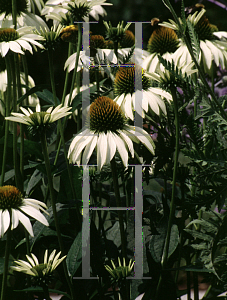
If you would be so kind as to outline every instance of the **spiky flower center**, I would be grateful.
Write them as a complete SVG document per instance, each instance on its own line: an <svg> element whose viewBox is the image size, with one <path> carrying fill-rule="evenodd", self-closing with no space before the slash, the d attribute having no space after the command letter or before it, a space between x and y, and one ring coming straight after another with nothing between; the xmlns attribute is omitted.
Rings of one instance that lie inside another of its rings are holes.
<svg viewBox="0 0 227 300"><path fill-rule="evenodd" d="M133 94L135 91L135 86L139 86L139 82L141 79L141 74L142 76L142 86L143 90L146 90L151 87L151 84L149 79L145 76L144 75L141 67L137 65L132 65L128 64L130 65L121 66L117 72L116 75L114 83L114 92L116 96L118 96L124 94L129 94L127 93ZM135 80L138 80L138 84L136 84Z"/></svg>
<svg viewBox="0 0 227 300"><path fill-rule="evenodd" d="M87 17L89 14L91 10L90 6L86 3L81 4L77 5L76 2L72 4L74 5L69 4L69 11L73 19L73 21L83 21L84 17Z"/></svg>
<svg viewBox="0 0 227 300"><path fill-rule="evenodd" d="M215 25L211 24L210 23L208 19L204 16L203 16L195 26L195 30L198 36L199 40L212 40L216 38L213 34L214 32L218 31L218 29Z"/></svg>
<svg viewBox="0 0 227 300"><path fill-rule="evenodd" d="M90 47L93 48L97 48L95 49L100 48L100 49L104 48L105 42L105 40L103 36L101 35L92 35L90 38Z"/></svg>
<svg viewBox="0 0 227 300"><path fill-rule="evenodd" d="M69 42L76 43L78 35L78 26L76 25L70 25L66 27L61 31L61 39L65 42Z"/></svg>
<svg viewBox="0 0 227 300"><path fill-rule="evenodd" d="M103 48L106 49L114 49L114 42L110 40L106 40Z"/></svg>
<svg viewBox="0 0 227 300"><path fill-rule="evenodd" d="M0 0L0 14L4 14L3 13L7 16L8 14L12 14L12 1L8 0ZM17 14L20 15L22 12L26 12L28 7L28 5L27 0L17 0L16 3L17 10Z"/></svg>
<svg viewBox="0 0 227 300"><path fill-rule="evenodd" d="M19 34L18 33L15 29L11 28L0 28L0 42L8 42L13 41L19 38Z"/></svg>
<svg viewBox="0 0 227 300"><path fill-rule="evenodd" d="M126 121L125 117L118 104L108 97L103 96L98 98L91 104L90 109L90 129L96 133L103 133L101 132L107 133L107 131L109 131L117 133L117 130L119 130L123 129Z"/></svg>
<svg viewBox="0 0 227 300"><path fill-rule="evenodd" d="M0 209L3 210L17 209L22 206L23 202L22 194L21 193L16 187L8 185L0 187Z"/></svg>
<svg viewBox="0 0 227 300"><path fill-rule="evenodd" d="M173 29L161 26L157 26L157 28L152 33L148 42L148 51L151 53L157 53L161 55L162 55L168 52L171 53L175 52L178 48L179 42L177 35Z"/></svg>
<svg viewBox="0 0 227 300"><path fill-rule="evenodd" d="M127 31L126 29L125 34L122 41L121 40L120 44L122 48L126 48L134 46L135 42L135 37L132 31L128 30Z"/></svg>

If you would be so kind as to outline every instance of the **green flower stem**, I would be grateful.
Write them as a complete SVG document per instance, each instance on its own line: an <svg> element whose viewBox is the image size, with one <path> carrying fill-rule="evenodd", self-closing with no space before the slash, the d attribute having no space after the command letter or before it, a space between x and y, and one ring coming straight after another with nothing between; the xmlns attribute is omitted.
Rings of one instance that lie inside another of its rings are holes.
<svg viewBox="0 0 227 300"><path fill-rule="evenodd" d="M71 103L72 95L74 87L75 82L77 82L77 77L79 76L77 70L79 59L81 46L82 44L82 24L80 23L78 23L78 39L76 56L75 67L73 72L73 76L71 85L70 92L69 96L68 103Z"/></svg>
<svg viewBox="0 0 227 300"><path fill-rule="evenodd" d="M25 55L22 55L22 61L23 69L25 76L25 82L26 88L26 92L28 92L28 88L27 88L29 83L28 78L28 69L27 60ZM28 106L29 104L28 97L26 97L25 101L25 105Z"/></svg>
<svg viewBox="0 0 227 300"><path fill-rule="evenodd" d="M6 108L5 109L5 113L6 117L10 115L10 111L11 93L11 85L12 81L11 74L11 69L9 59L9 58L6 54L5 60L6 64L7 76L7 92L5 104ZM5 171L7 156L8 141L9 131L9 121L7 120L5 120L5 132L4 141L3 156L1 172L1 179L0 186L4 186Z"/></svg>
<svg viewBox="0 0 227 300"><path fill-rule="evenodd" d="M208 91L216 105L219 109L223 117L226 119L227 117L226 113L221 105L216 98L215 94L214 93L210 87L206 80L205 75L202 69L196 59L194 55L192 47L190 43L187 38L181 23L180 23L178 18L169 0L163 0L163 3L168 7L172 14L176 23L177 24L181 35L188 49L192 59L195 65L198 70L200 77L204 85ZM211 105L213 105L212 102L211 100Z"/></svg>
<svg viewBox="0 0 227 300"><path fill-rule="evenodd" d="M61 103L63 104L67 93L67 91L69 80L69 74L68 69L67 67L65 78L65 80L63 92L62 99ZM69 43L68 53L68 57L71 56L73 48L73 44L71 43Z"/></svg>
<svg viewBox="0 0 227 300"><path fill-rule="evenodd" d="M20 137L21 141L20 146L20 170L22 184L24 181L24 124L20 124ZM27 60L25 55L22 55L22 59L23 69L25 76L26 93L27 91L28 93L28 88L27 88L29 83L28 80L28 71ZM28 97L26 97L25 101L25 105L29 105ZM28 254L29 256L29 253Z"/></svg>
<svg viewBox="0 0 227 300"><path fill-rule="evenodd" d="M20 158L18 168L19 179L19 184L20 184L19 188L23 193L24 187L24 144L24 125L22 124L20 124L20 141L21 139L20 146ZM16 75L17 79L17 93L19 99L22 95L21 78L21 77L19 57L16 53L14 57ZM28 84L28 74L29 73L25 74L25 82L27 86ZM26 55L22 55L22 59L24 59L24 56ZM27 88L26 91L27 93Z"/></svg>
<svg viewBox="0 0 227 300"><path fill-rule="evenodd" d="M51 84L52 90L54 101L55 108L58 105L57 100L55 84L54 71L53 64L54 66L53 61L53 50L50 48L48 48L48 56L49 68Z"/></svg>
<svg viewBox="0 0 227 300"><path fill-rule="evenodd" d="M100 82L99 77L99 68L96 68L95 71L96 85L97 95L99 98L100 91L99 80Z"/></svg>
<svg viewBox="0 0 227 300"><path fill-rule="evenodd" d="M7 286L7 279L8 271L9 257L10 253L11 237L11 212L10 215L10 222L9 227L7 232L7 236L5 250L4 264L3 275L2 283L1 294L1 300L5 300L8 299L6 290Z"/></svg>
<svg viewBox="0 0 227 300"><path fill-rule="evenodd" d="M119 187L117 173L115 158L113 158L110 163L111 167L112 175L113 179L113 183L116 200L117 207L121 207L121 204ZM119 211L118 209L118 214L120 229L121 240L122 256L126 258L127 258L126 239L124 227L123 215L123 211Z"/></svg>
<svg viewBox="0 0 227 300"><path fill-rule="evenodd" d="M68 161L67 156L67 152L65 144L63 126L61 120L58 120L58 129L60 132L60 138L61 138L58 145L59 147L62 143L65 158L68 174L69 179L72 192L74 199L76 198L76 195L73 183L72 176ZM49 68L51 83L52 91L54 99L55 107L58 105L57 100L55 84L54 70L53 65L54 67L53 60L53 51L52 49L48 49L48 54ZM77 221L79 228L81 227L79 208L77 210ZM56 157L58 158L60 152L58 150L57 153ZM54 161L57 162L57 159Z"/></svg>
<svg viewBox="0 0 227 300"><path fill-rule="evenodd" d="M13 122L13 158L15 174L15 180L17 188L19 188L21 191L20 180L20 173L18 161L17 141L18 137L17 136L17 126L18 126L16 122ZM16 71L17 73L16 66L16 60L15 56L18 54L15 54L13 58L14 58L14 64L10 65L12 66L12 73L13 91L13 112L17 112L17 100L18 96L17 91L17 76Z"/></svg>
<svg viewBox="0 0 227 300"><path fill-rule="evenodd" d="M175 192L176 188L177 170L178 166L179 146L179 124L178 107L176 91L176 87L171 87L171 92L173 100L175 117L175 124L176 132L175 147L174 168L173 173L172 190L170 206L170 211L168 223L167 232L165 243L162 260L162 267L163 271L166 268L168 260L168 256L170 241L171 232L173 221L175 214ZM162 283L162 275L160 275L155 297L155 300L159 300L159 295Z"/></svg>
<svg viewBox="0 0 227 300"><path fill-rule="evenodd" d="M47 300L51 300L50 295L49 297L49 292L48 285L46 283L42 283L41 286L43 290L43 294L44 298L43 299Z"/></svg>
<svg viewBox="0 0 227 300"><path fill-rule="evenodd" d="M51 202L53 213L54 220L60 249L60 250L63 256L65 252L62 239L60 229L57 213L55 199L53 184L52 174L51 173L51 169L48 152L47 149L47 145L45 131L40 134L41 145L45 163L46 170L48 181L48 185L50 193ZM73 294L73 290L68 273L66 263L64 259L63 262L63 266L65 277L67 281L69 289L71 294L71 298L74 299Z"/></svg>
<svg viewBox="0 0 227 300"><path fill-rule="evenodd" d="M12 0L12 13L13 23L15 27L13 28L16 29L17 29L17 0Z"/></svg>

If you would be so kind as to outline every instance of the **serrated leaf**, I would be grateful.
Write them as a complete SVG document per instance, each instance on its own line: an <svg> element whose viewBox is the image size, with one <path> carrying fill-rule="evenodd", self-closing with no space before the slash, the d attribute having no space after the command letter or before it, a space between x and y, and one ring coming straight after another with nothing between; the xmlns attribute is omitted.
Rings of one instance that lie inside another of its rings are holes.
<svg viewBox="0 0 227 300"><path fill-rule="evenodd" d="M207 241L211 241L212 237L212 236L209 235L204 233L199 232L195 230L188 229L184 229L184 231L190 234L195 238L196 238Z"/></svg>
<svg viewBox="0 0 227 300"><path fill-rule="evenodd" d="M191 247L196 250L202 250L207 249L207 244L206 243L202 243L200 244L190 244L190 248Z"/></svg>
<svg viewBox="0 0 227 300"><path fill-rule="evenodd" d="M193 26L191 22L187 19L187 24L192 47L194 56L196 58L197 62L198 62L200 51L200 43L196 32L195 31Z"/></svg>
<svg viewBox="0 0 227 300"><path fill-rule="evenodd" d="M200 220L198 219L195 220L191 221L187 226L186 228L190 227L193 224L201 226L208 232L215 233L217 233L218 229L216 225L212 224L209 222L203 219Z"/></svg>

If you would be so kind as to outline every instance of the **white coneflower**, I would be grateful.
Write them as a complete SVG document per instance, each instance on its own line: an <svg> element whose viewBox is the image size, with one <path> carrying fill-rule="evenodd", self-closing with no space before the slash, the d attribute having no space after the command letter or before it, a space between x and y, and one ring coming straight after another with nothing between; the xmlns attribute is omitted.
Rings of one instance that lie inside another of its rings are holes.
<svg viewBox="0 0 227 300"><path fill-rule="evenodd" d="M150 152L154 154L154 143L149 134L144 130L138 127L131 126L126 123L126 119L118 104L111 99L103 96L96 99L91 105L88 117L89 119L90 126L85 128L83 131L75 136L70 145L68 156L70 163L75 163L80 165L82 157L82 164L84 165L88 164L91 156L96 147L97 151L97 163L99 171L103 166L105 164L109 164L117 151L118 151L124 165L126 167L128 163L128 151L130 152L132 157L134 157L134 150L132 141L137 143L140 142L144 144Z"/></svg>
<svg viewBox="0 0 227 300"><path fill-rule="evenodd" d="M44 25L43 22L42 18L35 14L30 11L35 11L35 5L40 11L44 4L42 0L20 0L16 2L17 18L17 27L31 26L35 26L37 28ZM0 0L0 27L3 28L7 28L12 26L13 25L12 12L12 1L10 1Z"/></svg>
<svg viewBox="0 0 227 300"><path fill-rule="evenodd" d="M0 92L2 96L1 95L0 108L0 114L3 116L5 116L5 99L4 95L7 89L7 83L8 85L7 78L7 72L6 70L2 72L0 72ZM31 107L35 107L40 104L39 99L35 94L34 94L28 96L28 105ZM28 87L31 88L35 86L35 85L34 81L30 75L29 75L27 79L28 79ZM26 85L25 75L24 73L20 73L21 84L24 85ZM22 93L25 94L26 92L26 88L24 87L22 87Z"/></svg>
<svg viewBox="0 0 227 300"><path fill-rule="evenodd" d="M143 68L149 72L154 72L160 67L160 63L157 55L161 55L164 59L169 60L171 60L173 54L177 49L179 45L179 40L177 36L177 35L173 29L160 26L163 23L160 23L159 19L155 18L151 21L153 27L153 31L149 39L147 49L150 54L144 59L143 64Z"/></svg>
<svg viewBox="0 0 227 300"><path fill-rule="evenodd" d="M43 131L49 128L50 125L54 122L72 113L68 111L72 108L63 106L60 104L55 108L51 107L46 111L40 111L40 106L36 106L36 112L33 112L30 108L26 109L22 107L20 107L20 108L23 113L24 114L11 112L12 116L6 117L5 119L15 122L21 123L26 125L28 126L28 130L34 135Z"/></svg>
<svg viewBox="0 0 227 300"><path fill-rule="evenodd" d="M114 99L118 104L121 108L125 114L127 118L134 120L134 111L137 110L136 99L135 81L136 75L136 71L139 79L142 74L142 97L141 101L142 109L142 116L144 116L144 111L148 112L149 108L157 114L160 115L160 108L166 114L166 108L164 98L168 101L172 100L171 96L168 92L164 91L160 88L151 86L151 82L149 78L144 74L142 69L140 66L131 64L127 65L121 66L117 72L115 77L114 84L114 91L116 98ZM138 110L137 112L139 115L140 113Z"/></svg>
<svg viewBox="0 0 227 300"><path fill-rule="evenodd" d="M178 82L179 79L175 76L174 72L167 70L162 66L157 72L151 73L147 73L147 76L153 80L159 83L165 87L167 88L171 86L171 85L176 86ZM192 61L188 64L184 63L181 67L174 67L175 71L178 70L178 74L180 72L183 78L185 77L186 78L190 77L192 74L197 72L199 70L195 69L194 63Z"/></svg>
<svg viewBox="0 0 227 300"><path fill-rule="evenodd" d="M0 187L0 236L2 237L9 227L11 223L11 229L15 229L18 225L20 221L21 222L30 235L33 236L33 231L31 223L28 217L31 217L37 220L43 224L47 226L49 225L46 219L40 211L44 211L47 209L46 205L42 202L37 200L28 198L24 198L19 190L13 186L8 185Z"/></svg>
<svg viewBox="0 0 227 300"><path fill-rule="evenodd" d="M118 258L118 267L116 267L116 266L112 260L111 259L111 263L113 267L112 269L109 265L105 265L105 269L109 272L112 277L113 282L114 281L118 281L122 279L124 279L129 276L132 272L134 265L134 263L132 259L131 258L128 265L126 265L125 258L123 258L123 263L122 265L119 256Z"/></svg>
<svg viewBox="0 0 227 300"><path fill-rule="evenodd" d="M219 31L215 25L211 24L205 15L204 15L206 11L203 7L200 12L196 11L193 15L188 15L188 20L194 28L198 38L200 47L199 60L203 67L206 73L211 74L212 62L214 62L216 66L220 65L222 69L226 68L227 64L227 50L226 52L227 45L227 41L221 38L227 38L227 32ZM175 64L179 66L183 64L188 64L192 61L191 56L189 52L187 47L182 39L180 39L179 47L174 54L174 58ZM173 20L168 20L171 22L164 22L161 25L176 31L176 32L180 31L178 26ZM181 19L178 20L182 23Z"/></svg>
<svg viewBox="0 0 227 300"><path fill-rule="evenodd" d="M55 255L56 251L57 250L53 250L48 259L48 250L46 250L44 255L44 259L43 263L39 263L39 262L36 256L32 253L31 252L31 256L26 255L27 261L21 260L14 261L14 262L17 266L11 266L10 268L15 271L24 273L30 276L38 278L42 280L48 279L48 278L58 266L65 258L67 256L64 256L59 259L61 252Z"/></svg>
<svg viewBox="0 0 227 300"><path fill-rule="evenodd" d="M45 15L46 19L52 19L55 21L66 24L66 25L70 25L70 21L81 21L85 20L86 21L89 14L97 20L98 20L100 15L104 16L106 13L102 6L105 5L113 5L109 3L105 3L106 0L76 0L78 1L72 0L48 0L45 5L44 9L42 10L42 14ZM64 22L67 21L67 23Z"/></svg>
<svg viewBox="0 0 227 300"><path fill-rule="evenodd" d="M33 31L31 27L24 27L16 30L12 28L1 28L0 31L0 53L3 57L7 54L9 50L16 53L25 54L23 50L27 50L31 53L33 53L32 49L32 45L36 50L36 46L40 48L43 48L43 44L42 46L37 40L43 40L43 38L42 37L38 35L33 33Z"/></svg>

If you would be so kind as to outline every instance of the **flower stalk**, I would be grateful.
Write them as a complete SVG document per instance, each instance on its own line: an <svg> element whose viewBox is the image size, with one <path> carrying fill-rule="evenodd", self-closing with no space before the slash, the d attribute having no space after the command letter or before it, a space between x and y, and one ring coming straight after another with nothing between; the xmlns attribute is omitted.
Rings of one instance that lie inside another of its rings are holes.
<svg viewBox="0 0 227 300"><path fill-rule="evenodd" d="M51 172L51 168L47 149L46 135L44 131L43 130L40 134L41 145L44 158L46 171L48 180L48 185L50 193L51 202L56 230L59 246L62 254L66 253L65 252L60 230L59 222L58 220L56 207L54 191L53 185L53 181ZM64 260L63 265L63 266L65 277L66 278L69 289L70 289L71 297L73 300L73 291L71 283L69 277L67 269L66 263Z"/></svg>
<svg viewBox="0 0 227 300"><path fill-rule="evenodd" d="M58 128L60 132L60 138L58 150L60 148L61 143L62 144L65 158L67 169L69 179L72 192L74 199L76 198L76 195L72 179L72 176L67 157L67 152L65 144L63 126L61 120L58 120ZM55 108L58 105L57 100L55 84L54 70L53 57L53 51L49 46L48 50L48 54L49 68L51 83L52 91L54 100ZM77 224L79 229L81 227L80 222L80 216L78 208L77 211ZM55 162L56 162L60 152L58 151L57 152L56 158Z"/></svg>
<svg viewBox="0 0 227 300"><path fill-rule="evenodd" d="M175 148L174 165L173 174L172 189L170 206L170 210L168 224L166 237L163 254L162 261L162 270L165 270L166 266L167 266L169 249L171 232L174 217L175 213L175 195L176 187L177 171L178 167L179 145L179 122L177 97L176 92L176 88L172 86L171 88L170 88L173 100L175 119L175 126L176 130L175 137L176 135L175 142ZM155 297L155 300L159 300L159 295L162 283L162 275L160 275Z"/></svg>
<svg viewBox="0 0 227 300"><path fill-rule="evenodd" d="M5 56L5 60L7 73L7 87L6 106L5 115L8 116L10 115L10 111L11 93L11 86L12 80L11 71L10 60L8 56ZM7 155L8 142L9 132L9 120L5 120L5 131L4 140L3 159L1 171L1 179L0 186L3 186L5 177L5 171Z"/></svg>
<svg viewBox="0 0 227 300"><path fill-rule="evenodd" d="M70 91L68 102L69 103L71 103L72 95L74 88L75 81L76 82L78 82L77 79L79 75L79 73L77 71L78 63L79 61L80 51L82 43L82 24L80 23L78 23L78 36L77 51L75 63L75 68L74 68L72 81Z"/></svg>
<svg viewBox="0 0 227 300"><path fill-rule="evenodd" d="M8 271L9 257L10 253L11 237L11 213L10 216L10 222L9 227L7 233L6 245L5 252L4 262L3 277L2 281L1 296L1 300L5 300L9 298L5 297L7 296L6 287L7 289L7 279Z"/></svg>
<svg viewBox="0 0 227 300"><path fill-rule="evenodd" d="M113 183L115 195L116 199L117 207L121 207L121 203L120 196L118 180L117 173L115 157L113 157L113 158L110 162L112 175L113 179ZM118 210L118 215L120 228L121 244L122 252L122 256L126 258L127 256L126 239L124 227L123 212Z"/></svg>

